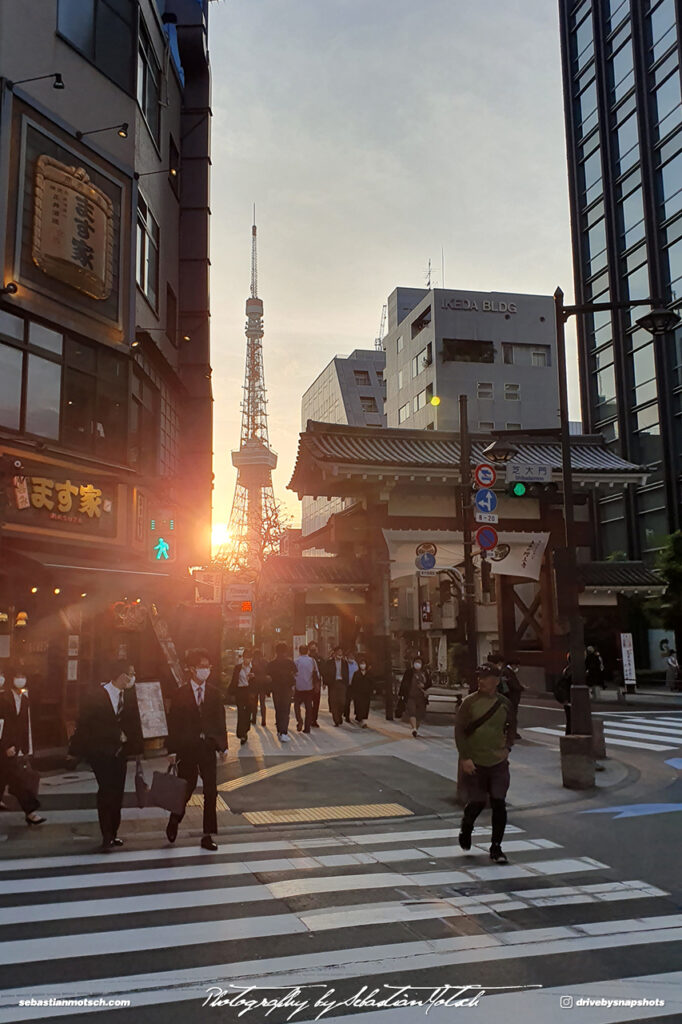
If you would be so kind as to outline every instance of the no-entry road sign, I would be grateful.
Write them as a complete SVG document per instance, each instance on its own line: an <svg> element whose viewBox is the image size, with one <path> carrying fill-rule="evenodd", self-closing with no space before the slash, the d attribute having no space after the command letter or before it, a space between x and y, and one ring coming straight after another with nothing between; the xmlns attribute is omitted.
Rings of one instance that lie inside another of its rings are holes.
<svg viewBox="0 0 682 1024"><path fill-rule="evenodd" d="M476 531L475 540L481 549L486 550L486 551L495 548L498 542L498 535L496 530L491 526L482 526Z"/></svg>
<svg viewBox="0 0 682 1024"><path fill-rule="evenodd" d="M497 475L495 468L491 465L486 463L482 463L477 465L475 469L475 480L479 487L486 488L491 487L496 483Z"/></svg>

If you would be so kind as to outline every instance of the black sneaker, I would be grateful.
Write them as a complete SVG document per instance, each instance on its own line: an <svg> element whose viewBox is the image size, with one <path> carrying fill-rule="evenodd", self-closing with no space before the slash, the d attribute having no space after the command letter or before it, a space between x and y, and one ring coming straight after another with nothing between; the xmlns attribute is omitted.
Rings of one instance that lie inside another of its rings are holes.
<svg viewBox="0 0 682 1024"><path fill-rule="evenodd" d="M492 845L490 848L490 859L494 862L500 864L508 864L508 859L500 845Z"/></svg>
<svg viewBox="0 0 682 1024"><path fill-rule="evenodd" d="M467 851L471 850L472 841L472 837L470 833L463 830L459 832L458 840L459 844L462 850Z"/></svg>

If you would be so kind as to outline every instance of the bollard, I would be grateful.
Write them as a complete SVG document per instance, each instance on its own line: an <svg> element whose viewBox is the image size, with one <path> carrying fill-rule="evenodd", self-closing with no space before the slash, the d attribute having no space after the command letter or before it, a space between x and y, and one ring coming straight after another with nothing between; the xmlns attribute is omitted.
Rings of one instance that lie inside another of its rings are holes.
<svg viewBox="0 0 682 1024"><path fill-rule="evenodd" d="M562 779L563 786L570 789L583 790L594 788L595 767L592 749L593 737L589 735L568 735L560 738L560 748Z"/></svg>
<svg viewBox="0 0 682 1024"><path fill-rule="evenodd" d="M593 757L597 760L601 760L607 757L604 734L604 722L600 719L593 719L592 726L592 749Z"/></svg>

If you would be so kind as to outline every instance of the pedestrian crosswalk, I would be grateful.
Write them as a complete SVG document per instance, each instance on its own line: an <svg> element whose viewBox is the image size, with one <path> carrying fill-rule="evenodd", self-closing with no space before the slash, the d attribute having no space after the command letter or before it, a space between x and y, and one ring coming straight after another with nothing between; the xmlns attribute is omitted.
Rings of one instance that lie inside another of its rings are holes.
<svg viewBox="0 0 682 1024"><path fill-rule="evenodd" d="M662 985L666 989L669 1020L682 1019L682 999L660 967L667 960L679 964L682 951L682 914L668 893L638 878L619 878L603 861L564 848L554 840L511 826L504 844L511 863L497 866L488 860L489 829L478 826L470 853L458 848L454 822L398 822L336 830L225 839L218 853L179 847L0 861L0 1024L108 1011L147 1024L202 1020L207 992L220 990L233 1000L247 988L271 999L296 987L307 1004L292 1018L303 1023L318 1018L315 1000L328 993L324 1020L338 1020L353 1007L352 1020L367 1024L413 1024L415 1008L351 1002L364 985L388 993L392 986L413 986L416 997L444 985L484 987L484 1024L524 1018L528 1024L561 1020L559 994L613 990L616 977L628 979L629 990L645 998ZM651 1009L629 1009L589 1019L606 1023L655 1019ZM224 1015L220 1019L284 1021L291 1009L268 1014ZM91 1006L85 1000L130 1002L130 1011ZM76 1000L78 1007L55 1005L59 999ZM621 951L616 970L611 953Z"/></svg>
<svg viewBox="0 0 682 1024"><path fill-rule="evenodd" d="M607 747L626 748L660 752L674 750L682 747L682 713L652 714L625 714L614 712L601 715L604 725L604 734ZM524 733L558 737L563 736L565 731L562 727L544 727L534 726L524 729Z"/></svg>

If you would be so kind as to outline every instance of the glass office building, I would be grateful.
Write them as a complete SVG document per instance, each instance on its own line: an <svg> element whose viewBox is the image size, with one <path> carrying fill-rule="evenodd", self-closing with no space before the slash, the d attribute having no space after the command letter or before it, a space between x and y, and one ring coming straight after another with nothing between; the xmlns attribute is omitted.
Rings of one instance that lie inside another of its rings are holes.
<svg viewBox="0 0 682 1024"><path fill-rule="evenodd" d="M677 0L559 0L576 303L624 302L650 298L669 307L682 302L682 103L680 69L681 17ZM594 501L600 548L596 556L605 558L618 552L652 563L667 534L680 528L680 479L682 472L682 330L654 338L635 323L647 310L646 306L578 317L578 328L583 414L586 431L602 434L615 452L651 469L646 487L598 494Z"/></svg>

